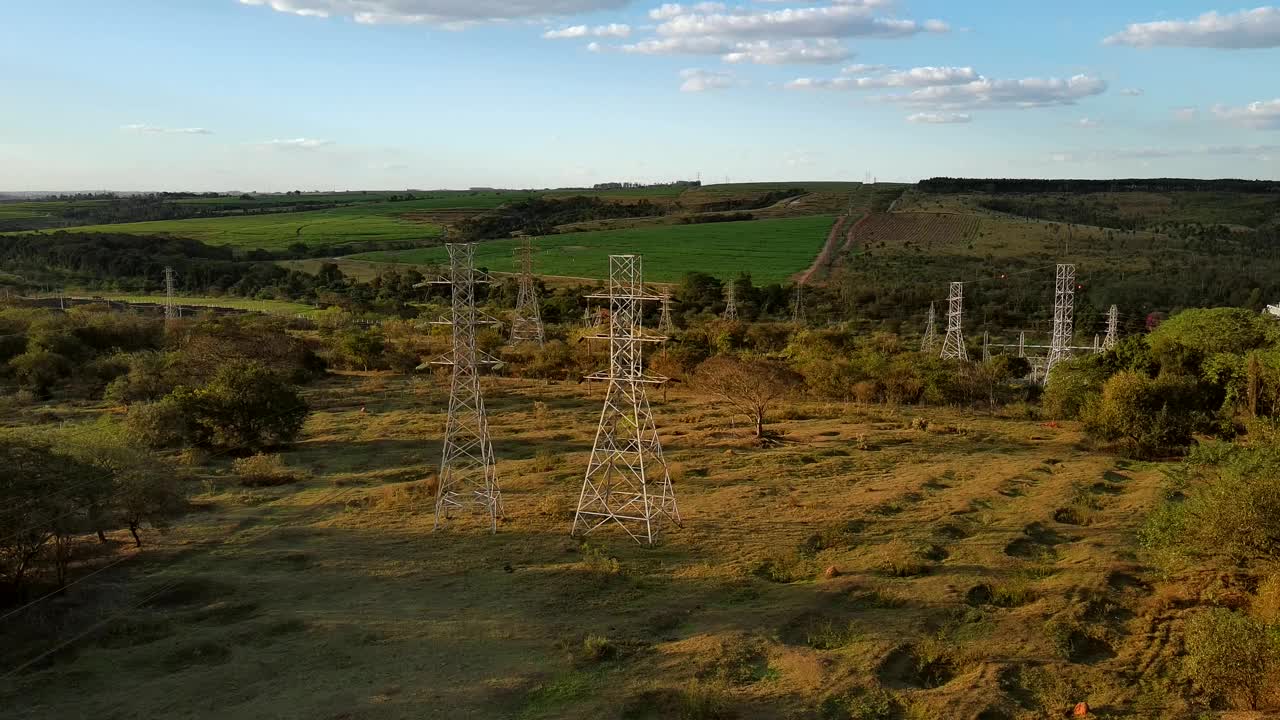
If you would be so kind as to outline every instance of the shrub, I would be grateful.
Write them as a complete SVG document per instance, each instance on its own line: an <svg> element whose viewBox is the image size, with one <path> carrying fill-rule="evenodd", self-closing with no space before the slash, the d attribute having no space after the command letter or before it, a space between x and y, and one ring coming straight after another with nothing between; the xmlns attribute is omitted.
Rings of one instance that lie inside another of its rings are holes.
<svg viewBox="0 0 1280 720"><path fill-rule="evenodd" d="M600 662L613 659L618 655L618 648L607 637L590 633L583 641L582 646L581 659L588 662Z"/></svg>
<svg viewBox="0 0 1280 720"><path fill-rule="evenodd" d="M1202 404L1198 387L1193 379L1180 376L1166 376L1153 380L1143 375L1129 371L1121 371L1106 381L1099 399L1082 412L1086 431L1095 437L1109 441L1124 440L1134 455L1148 457L1164 452L1184 448L1190 443L1193 432L1207 425L1207 418L1201 410Z"/></svg>
<svg viewBox="0 0 1280 720"><path fill-rule="evenodd" d="M1055 366L1043 395L1043 405L1048 416L1060 420L1074 419L1080 416L1083 410L1101 394L1103 386L1110 374L1109 369L1098 360L1098 356L1091 355L1062 362Z"/></svg>
<svg viewBox="0 0 1280 720"><path fill-rule="evenodd" d="M296 389L284 383L280 377L257 362L234 362L221 368L207 385L197 390L179 388L170 395L182 410L196 445L256 449L291 441L297 436L309 411Z"/></svg>
<svg viewBox="0 0 1280 720"><path fill-rule="evenodd" d="M300 479L299 474L288 468L283 459L280 455L266 455L259 453L248 457L237 459L233 462L233 470L240 478L240 483L245 486L254 487L276 486L295 482Z"/></svg>
<svg viewBox="0 0 1280 720"><path fill-rule="evenodd" d="M44 349L29 349L28 351L13 358L9 363L10 370L22 388L41 396L47 396L52 386L69 373L72 366L70 361L62 355Z"/></svg>
<svg viewBox="0 0 1280 720"><path fill-rule="evenodd" d="M1276 685L1280 678L1280 638L1274 629L1255 619L1223 608L1213 608L1194 615L1187 623L1185 637L1187 653L1184 669L1188 678L1211 699L1224 703L1233 708L1254 710L1274 706Z"/></svg>
<svg viewBox="0 0 1280 720"><path fill-rule="evenodd" d="M189 432L187 418L180 404L172 398L165 398L157 402L136 404L130 408L125 420L126 426L133 437L142 444L153 449L176 447L181 445L189 439Z"/></svg>
<svg viewBox="0 0 1280 720"><path fill-rule="evenodd" d="M1187 463L1189 478L1179 495L1165 500L1149 517L1140 534L1146 547L1164 552L1175 558L1183 556L1223 556L1239 560L1258 558L1271 559L1280 549L1280 452L1270 449L1236 448L1207 461L1198 455L1192 457L1198 464Z"/></svg>

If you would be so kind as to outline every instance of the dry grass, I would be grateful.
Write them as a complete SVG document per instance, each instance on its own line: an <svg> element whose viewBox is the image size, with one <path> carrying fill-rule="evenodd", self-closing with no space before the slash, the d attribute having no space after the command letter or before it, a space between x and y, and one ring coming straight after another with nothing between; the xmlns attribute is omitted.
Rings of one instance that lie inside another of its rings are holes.
<svg viewBox="0 0 1280 720"><path fill-rule="evenodd" d="M1155 466L1121 468L1114 458L1080 450L1077 429L943 410L851 411L839 405L797 403L778 415L776 427L790 442L762 449L729 437L729 418L681 387L653 405L675 476L684 528L663 528L660 546L645 549L608 527L580 542L567 536L603 388L506 380L486 382L506 515L495 535L476 517L462 515L433 533L431 511L444 405L439 389L389 374L333 377L308 391L318 408L286 462L305 477L295 484L246 493L235 487L201 497L206 511L190 516L133 566L146 574L100 576L72 591L75 601L127 608L148 582L201 580L204 590L174 603L127 613L123 636L86 640L0 693L9 718L76 717L90 704L107 716L402 718L433 717L571 718L626 717L805 717L831 697L832 707L933 717L973 717L993 706L1009 717L1040 717L1070 699L1126 709L1144 692L1120 673L1175 666L1176 644L1128 626L1119 610L1090 613L1100 597L1141 612L1151 591L1107 579L1119 563L1133 563L1130 533L1157 495L1162 476ZM1096 638L1114 648L1057 656L1045 624L1064 617L1063 643ZM2 650L6 667L75 628L66 626ZM1089 511L1089 524L1057 523L1053 512L1067 506ZM1118 471L1117 491L1093 496L1088 489ZM966 430L936 434L908 427L917 416L931 426ZM965 597L976 586L987 586L986 600Z"/></svg>

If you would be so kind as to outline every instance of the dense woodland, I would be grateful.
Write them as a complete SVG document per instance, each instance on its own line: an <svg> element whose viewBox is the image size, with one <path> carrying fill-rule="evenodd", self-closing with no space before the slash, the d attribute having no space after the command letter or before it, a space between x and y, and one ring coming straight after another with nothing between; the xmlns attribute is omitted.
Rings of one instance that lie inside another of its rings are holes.
<svg viewBox="0 0 1280 720"><path fill-rule="evenodd" d="M931 193L1042 193L1167 192L1200 191L1242 193L1280 193L1280 182L1272 181L1221 179L1211 180L1166 178L1092 180L1011 178L1005 179L960 178L937 177L919 181L917 187L920 191Z"/></svg>

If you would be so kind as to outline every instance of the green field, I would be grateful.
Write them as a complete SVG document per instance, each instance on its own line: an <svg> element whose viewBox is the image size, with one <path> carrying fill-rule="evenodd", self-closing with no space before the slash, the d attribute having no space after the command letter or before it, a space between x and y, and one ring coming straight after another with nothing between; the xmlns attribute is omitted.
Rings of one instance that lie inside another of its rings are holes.
<svg viewBox="0 0 1280 720"><path fill-rule="evenodd" d="M261 300L237 297L185 296L177 296L176 300L178 305L236 309L283 315L303 315L318 312L313 306L301 303L279 300ZM164 295L129 294L125 293L104 293L95 291L90 293L68 293L65 298L74 300L103 299L129 303L160 304L164 302Z"/></svg>
<svg viewBox="0 0 1280 720"><path fill-rule="evenodd" d="M666 226L564 234L536 239L535 269L538 274L595 278L607 277L609 254L643 254L646 281L675 282L693 269L725 278L747 270L759 283L786 282L792 275L806 269L820 249L835 218L829 215L752 221ZM410 250L371 252L350 256L354 259L382 262L427 264L445 262L448 256L443 246ZM518 240L488 241L477 249L477 264L498 272L513 271L512 252Z"/></svg>
<svg viewBox="0 0 1280 720"><path fill-rule="evenodd" d="M187 237L216 245L229 245L249 249L281 250L298 241L313 246L323 246L379 242L412 241L439 236L442 230L438 225L402 219L399 214L430 207L418 204L432 201L369 204L303 212L84 226L65 229L69 232L98 232Z"/></svg>

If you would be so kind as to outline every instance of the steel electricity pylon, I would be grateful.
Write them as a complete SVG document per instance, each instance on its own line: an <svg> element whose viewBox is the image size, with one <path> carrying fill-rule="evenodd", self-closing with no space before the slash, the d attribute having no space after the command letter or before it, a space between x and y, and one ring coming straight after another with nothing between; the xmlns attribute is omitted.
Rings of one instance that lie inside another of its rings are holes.
<svg viewBox="0 0 1280 720"><path fill-rule="evenodd" d="M164 309L165 315L166 327L171 327L179 317L179 309L176 302L174 282L175 282L176 274L170 265L164 268L165 294L166 292Z"/></svg>
<svg viewBox="0 0 1280 720"><path fill-rule="evenodd" d="M647 396L647 385L666 380L643 373L642 348L645 343L662 341L666 337L645 335L642 323L642 302L662 300L660 296L647 293L642 284L642 257L634 255L610 255L609 293L598 297L609 299L610 307L608 334L597 336L610 342L610 369L592 374L589 379L608 380L608 387L592 451L570 534L585 535L608 523L615 523L639 543L654 544L664 518L680 525L680 517L668 469Z"/></svg>
<svg viewBox="0 0 1280 720"><path fill-rule="evenodd" d="M533 248L530 238L524 237L514 253L519 275L519 286L518 297L511 327L511 344L529 343L544 344L545 332L540 313L540 305L533 274Z"/></svg>
<svg viewBox="0 0 1280 720"><path fill-rule="evenodd" d="M1025 338L1026 334L1024 330L1019 333L1018 350L1018 358L1026 358L1026 349Z"/></svg>
<svg viewBox="0 0 1280 720"><path fill-rule="evenodd" d="M983 334L982 351L982 362L986 363L991 360L989 332L984 330Z"/></svg>
<svg viewBox="0 0 1280 720"><path fill-rule="evenodd" d="M951 359L968 360L967 350L962 332L963 298L963 282L951 282L949 292L947 322L947 329L940 356L943 359Z"/></svg>
<svg viewBox="0 0 1280 720"><path fill-rule="evenodd" d="M792 322L798 325L805 323L805 314L803 294L804 283L798 283L796 286L792 310Z"/></svg>
<svg viewBox="0 0 1280 720"><path fill-rule="evenodd" d="M675 329L671 309L671 299L669 293L665 292L661 295L661 309L658 327L659 332L669 336L674 333Z"/></svg>
<svg viewBox="0 0 1280 720"><path fill-rule="evenodd" d="M738 320L738 315L735 292L735 285L731 280L725 287L725 309L722 316L726 320Z"/></svg>
<svg viewBox="0 0 1280 720"><path fill-rule="evenodd" d="M452 297L450 318L434 324L452 325L452 346L449 354L432 364L451 365L450 394L437 493L433 530L452 517L453 511L471 507L487 516L491 531L496 532L497 522L503 511L479 374L482 365L500 365L499 361L477 350L476 341L476 325L496 322L478 313L475 302L475 284L489 282L488 277L476 273L474 266L474 243L451 243L446 245L450 261L449 279L433 281L450 285Z"/></svg>
<svg viewBox="0 0 1280 720"><path fill-rule="evenodd" d="M928 311L925 331L921 343L921 353L927 353L933 352L937 343L936 314L934 303L931 302Z"/></svg>
<svg viewBox="0 0 1280 720"><path fill-rule="evenodd" d="M1070 357L1070 345L1074 334L1073 321L1074 311L1075 265L1066 263L1056 265L1055 294L1053 332L1049 353L1046 360L1043 378L1048 383L1052 369L1058 364Z"/></svg>
<svg viewBox="0 0 1280 720"><path fill-rule="evenodd" d="M1107 315L1107 328L1105 337L1103 341L1103 350L1109 350L1113 349L1118 341L1118 308L1115 304L1111 305Z"/></svg>

